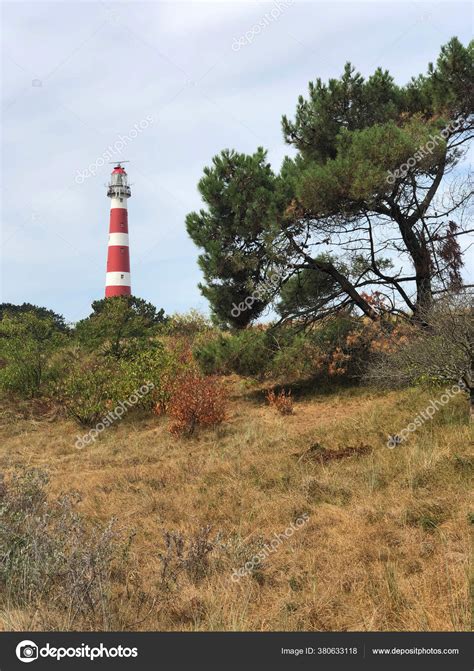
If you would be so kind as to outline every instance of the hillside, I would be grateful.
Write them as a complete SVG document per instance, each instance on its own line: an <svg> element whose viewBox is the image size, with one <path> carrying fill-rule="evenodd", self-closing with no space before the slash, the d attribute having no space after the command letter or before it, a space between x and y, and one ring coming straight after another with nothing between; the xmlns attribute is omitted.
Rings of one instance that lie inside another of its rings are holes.
<svg viewBox="0 0 474 671"><path fill-rule="evenodd" d="M202 430L193 437L177 439L168 433L168 418L132 413L103 433L93 446L78 451L73 445L80 431L72 421L54 417L45 403L33 402L2 406L0 437L0 464L6 479L19 467L47 469L49 473L48 498L53 500L63 492L79 492L77 508L90 525L116 517L124 538L133 533L127 560L112 571L112 591L103 602L107 607L83 620L52 606L45 612L32 603L15 609L2 597L0 623L3 630L80 628L159 630L464 630L469 628L468 583L469 539L469 478L472 468L472 437L467 426L463 399L455 398L396 449L387 449L387 434L401 430L432 397L420 389L381 393L360 388L336 387L332 391L293 389L294 415L282 416L266 403L262 386L232 375L224 380L231 395L229 421L215 429ZM305 513L308 519L247 575L232 581L232 571L242 566Z"/></svg>

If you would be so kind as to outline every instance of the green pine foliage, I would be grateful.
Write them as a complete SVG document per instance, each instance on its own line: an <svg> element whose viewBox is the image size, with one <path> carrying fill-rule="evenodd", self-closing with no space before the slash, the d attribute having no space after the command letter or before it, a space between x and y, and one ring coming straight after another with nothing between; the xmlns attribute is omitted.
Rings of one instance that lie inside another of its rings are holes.
<svg viewBox="0 0 474 671"><path fill-rule="evenodd" d="M186 221L188 233L201 251L199 262L205 278L199 288L209 301L217 323L243 329L262 314L266 307L285 300L285 283L293 287L295 270L319 275L313 283L307 282L306 318L317 320L324 314L352 306L373 320L383 312L401 312L419 322L431 304L436 291L462 286L462 233L455 218L468 201L469 183L461 184L441 212L436 200L450 171L461 161L474 130L473 76L474 72L474 41L464 47L456 37L442 47L437 62L403 86L396 84L390 73L379 68L366 79L348 62L340 78L310 82L307 97L299 96L293 118L282 117L283 138L297 152L295 157L285 159L279 173L272 171L262 147L250 156L226 149L213 159L198 185L206 209L188 214ZM395 298L376 310L366 296L372 290L384 290ZM259 291L270 271L277 269L279 279L271 291ZM299 317L303 305L294 303L295 313L285 312L288 317ZM358 275L352 263L357 254L357 267L364 266L366 272ZM386 262L390 255L401 262L390 269ZM252 304L246 310L236 309L247 301Z"/></svg>

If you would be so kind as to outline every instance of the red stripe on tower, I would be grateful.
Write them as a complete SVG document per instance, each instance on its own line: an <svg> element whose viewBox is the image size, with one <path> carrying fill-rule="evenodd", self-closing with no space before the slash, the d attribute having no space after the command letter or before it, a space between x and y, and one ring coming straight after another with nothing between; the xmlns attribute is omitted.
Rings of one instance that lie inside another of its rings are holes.
<svg viewBox="0 0 474 671"><path fill-rule="evenodd" d="M107 297L126 295L131 295L130 263L129 250L127 200L131 195L131 191L124 168L118 163L112 172L107 194L111 201L107 265L105 295Z"/></svg>

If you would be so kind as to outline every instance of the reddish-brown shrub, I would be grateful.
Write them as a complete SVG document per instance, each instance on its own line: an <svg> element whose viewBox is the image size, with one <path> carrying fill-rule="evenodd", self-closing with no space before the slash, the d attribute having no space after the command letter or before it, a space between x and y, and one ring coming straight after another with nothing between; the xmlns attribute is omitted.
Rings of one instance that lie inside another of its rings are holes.
<svg viewBox="0 0 474 671"><path fill-rule="evenodd" d="M167 409L172 422L170 426L170 432L175 436L191 435L197 427L214 426L225 420L228 395L220 380L213 376L203 376L195 371L190 370L178 378L173 388L170 401Z"/></svg>
<svg viewBox="0 0 474 671"><path fill-rule="evenodd" d="M291 397L291 391L286 392L283 388L277 395L274 390L270 390L267 392L266 399L270 406L275 408L280 414L284 415L288 415L293 414L293 401Z"/></svg>

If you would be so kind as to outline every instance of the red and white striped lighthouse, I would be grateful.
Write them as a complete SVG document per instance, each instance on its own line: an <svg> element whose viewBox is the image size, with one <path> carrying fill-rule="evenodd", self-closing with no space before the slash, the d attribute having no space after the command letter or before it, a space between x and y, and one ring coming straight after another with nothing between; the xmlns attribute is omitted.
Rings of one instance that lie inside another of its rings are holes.
<svg viewBox="0 0 474 671"><path fill-rule="evenodd" d="M131 195L131 190L127 178L127 174L119 161L114 167L108 187L107 195L111 200L109 235L106 279L105 296L110 297L131 294L130 263L129 248L127 200Z"/></svg>

